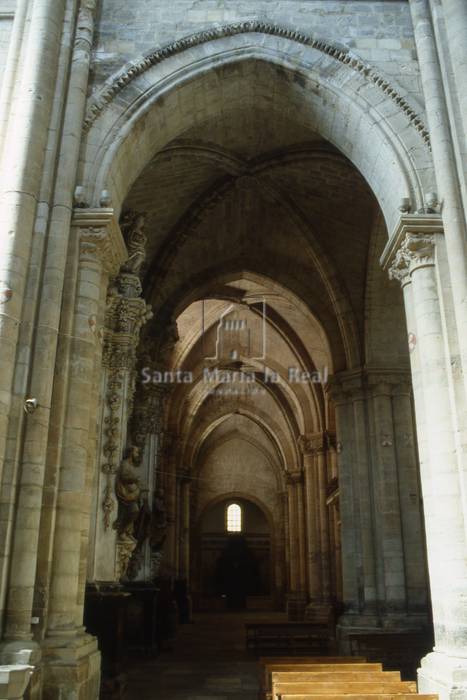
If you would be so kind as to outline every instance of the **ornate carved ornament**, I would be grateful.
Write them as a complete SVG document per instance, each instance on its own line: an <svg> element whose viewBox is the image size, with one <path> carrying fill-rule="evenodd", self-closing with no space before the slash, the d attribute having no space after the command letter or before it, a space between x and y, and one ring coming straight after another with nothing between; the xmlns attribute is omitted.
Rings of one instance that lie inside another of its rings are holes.
<svg viewBox="0 0 467 700"><path fill-rule="evenodd" d="M435 264L436 236L443 234L443 223L440 215L436 214L402 216L397 226L386 246L380 259L380 263L383 269L387 270L390 278L398 280L402 286L410 282L410 277L413 271L422 267L432 266Z"/></svg>
<svg viewBox="0 0 467 700"><path fill-rule="evenodd" d="M298 442L301 451L303 455L315 455L326 451L329 446L328 434L325 432L309 433L300 436Z"/></svg>
<svg viewBox="0 0 467 700"><path fill-rule="evenodd" d="M110 276L117 274L120 267L128 256L125 244L119 227L115 219L113 209L98 209L76 208L73 213L72 228L77 229L80 241L80 261L98 262Z"/></svg>
<svg viewBox="0 0 467 700"><path fill-rule="evenodd" d="M165 403L168 393L164 387L152 384L144 385L138 384L136 391L133 413L130 422L130 430L132 442L143 452L148 435L161 432L163 428L163 421L165 409Z"/></svg>
<svg viewBox="0 0 467 700"><path fill-rule="evenodd" d="M135 79L157 64L184 51L211 41L246 33L258 33L288 39L309 47L329 56L361 75L387 97L389 97L406 116L409 122L419 134L426 146L430 148L429 133L421 118L403 96L390 84L389 80L378 73L368 64L352 53L347 47L339 46L293 29L259 20L250 20L208 29L170 43L148 54L143 58L126 66L117 76L109 79L90 103L84 122L84 131L87 132L100 115L121 91Z"/></svg>
<svg viewBox="0 0 467 700"><path fill-rule="evenodd" d="M74 45L74 62L82 63L85 65L89 65L93 40L94 26L94 16L97 4L97 0L85 0L81 2L78 15Z"/></svg>
<svg viewBox="0 0 467 700"><path fill-rule="evenodd" d="M106 476L106 483L103 502L104 524L105 529L109 528L111 515L114 508L113 489L113 476L117 473L122 450L122 420L132 414L136 380L136 354L141 328L152 316L151 307L139 296L141 289L139 278L127 265L129 258L126 254L124 260L119 260L121 271L109 286L106 306L103 355L102 362L107 371L106 410L104 421L105 441L103 447L104 462L101 468ZM89 219L88 213L80 209L76 219ZM126 412L123 406L124 392L127 403ZM142 222L138 219L138 230L140 234Z"/></svg>

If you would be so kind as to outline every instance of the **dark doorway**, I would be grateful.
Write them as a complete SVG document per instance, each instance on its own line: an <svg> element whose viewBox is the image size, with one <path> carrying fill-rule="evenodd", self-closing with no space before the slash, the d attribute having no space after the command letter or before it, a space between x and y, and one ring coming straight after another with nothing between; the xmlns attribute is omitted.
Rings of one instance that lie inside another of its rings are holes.
<svg viewBox="0 0 467 700"><path fill-rule="evenodd" d="M257 560L243 535L232 535L228 537L226 545L217 562L216 569L216 586L218 594L225 597L228 610L241 610L246 608L247 597L261 594L261 582L259 568Z"/></svg>

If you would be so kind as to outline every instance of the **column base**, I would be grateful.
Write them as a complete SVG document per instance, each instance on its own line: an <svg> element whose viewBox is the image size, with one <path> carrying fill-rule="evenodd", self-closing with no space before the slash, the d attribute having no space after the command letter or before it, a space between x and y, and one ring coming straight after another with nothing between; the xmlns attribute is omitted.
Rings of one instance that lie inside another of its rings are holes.
<svg viewBox="0 0 467 700"><path fill-rule="evenodd" d="M307 602L307 594L304 592L297 591L299 592L289 592L287 595L287 611L288 619L295 622L304 620Z"/></svg>
<svg viewBox="0 0 467 700"><path fill-rule="evenodd" d="M331 625L334 619L335 619L334 606L329 603L320 601L310 601L306 607L305 614L305 620L311 622L318 624L326 624Z"/></svg>
<svg viewBox="0 0 467 700"><path fill-rule="evenodd" d="M98 700L100 691L100 653L98 649L96 638L86 633L82 633L77 636L56 636L47 638L43 643L42 676L43 683L42 700Z"/></svg>
<svg viewBox="0 0 467 700"><path fill-rule="evenodd" d="M381 617L371 614L367 615L347 614L340 618L337 630L339 652L344 655L356 655L365 657L370 662L381 662L386 670L400 670L404 680L413 679L416 675L420 660L433 646L433 633L427 624L426 616L417 614L404 616L392 614Z"/></svg>
<svg viewBox="0 0 467 700"><path fill-rule="evenodd" d="M421 666L418 670L418 689L419 693L428 694L438 694L440 700L467 700L467 658L449 656L441 652L434 651L425 656L421 661Z"/></svg>

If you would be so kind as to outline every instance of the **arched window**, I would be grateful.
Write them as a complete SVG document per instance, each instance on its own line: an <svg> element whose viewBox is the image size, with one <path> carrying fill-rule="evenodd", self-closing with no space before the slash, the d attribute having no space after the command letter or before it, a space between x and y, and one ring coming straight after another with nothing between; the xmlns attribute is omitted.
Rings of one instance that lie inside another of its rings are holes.
<svg viewBox="0 0 467 700"><path fill-rule="evenodd" d="M228 532L242 532L242 509L240 505L235 503L228 506L226 513L227 529Z"/></svg>

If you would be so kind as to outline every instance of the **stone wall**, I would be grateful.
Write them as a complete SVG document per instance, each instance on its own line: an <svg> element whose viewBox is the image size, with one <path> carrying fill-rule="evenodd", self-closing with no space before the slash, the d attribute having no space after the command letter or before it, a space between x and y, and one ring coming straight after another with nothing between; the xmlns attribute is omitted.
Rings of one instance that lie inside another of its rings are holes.
<svg viewBox="0 0 467 700"><path fill-rule="evenodd" d="M294 28L349 48L398 83L419 104L423 103L408 3L400 0L359 1L339 0L233 0L177 0L155 3L151 0L141 0L131 5L123 0L102 0L94 51L94 85L97 86L125 63L158 47L209 27L257 19Z"/></svg>

